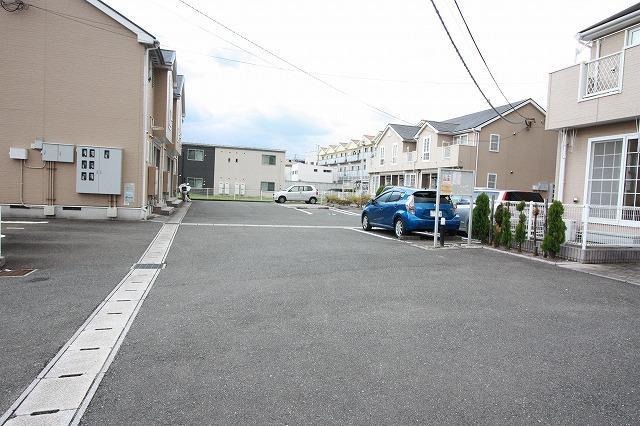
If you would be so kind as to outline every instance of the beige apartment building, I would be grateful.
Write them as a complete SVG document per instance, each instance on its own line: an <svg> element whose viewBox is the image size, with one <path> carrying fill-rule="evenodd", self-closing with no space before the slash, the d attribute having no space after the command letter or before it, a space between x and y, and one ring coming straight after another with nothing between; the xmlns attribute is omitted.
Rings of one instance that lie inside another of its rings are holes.
<svg viewBox="0 0 640 426"><path fill-rule="evenodd" d="M492 109L482 111L442 121L423 120L417 126L393 124L388 124L376 141L374 155L369 169L371 193L375 192L381 185L395 185L429 189L436 187L439 168L457 168L476 171L476 187L535 191L540 191L545 195L552 189L555 173L555 162L556 132L544 130L545 112L534 100L529 99L496 108L502 116Z"/></svg>
<svg viewBox="0 0 640 426"><path fill-rule="evenodd" d="M368 186L368 168L370 164L373 152L373 147L376 136L364 135L359 139L353 139L348 142L319 147L317 154L317 164L320 166L332 166L335 170L335 182L351 189L361 189L366 190Z"/></svg>
<svg viewBox="0 0 640 426"><path fill-rule="evenodd" d="M14 12L0 11L0 45L2 84L0 88L0 113L4 119L0 123L0 203L4 216L49 216L98 219L112 217L135 219L147 217L153 210L164 207L171 200L177 185L177 160L181 152L181 131L185 108L184 76L177 74L176 52L161 49L155 37L99 0L31 0L27 9Z"/></svg>
<svg viewBox="0 0 640 426"><path fill-rule="evenodd" d="M550 73L547 129L559 131L557 150L557 198L563 202L615 208L608 220L616 223L639 224L640 215L636 209L640 207L640 175L638 171L640 111L640 3L578 32L578 41L590 49L590 60Z"/></svg>

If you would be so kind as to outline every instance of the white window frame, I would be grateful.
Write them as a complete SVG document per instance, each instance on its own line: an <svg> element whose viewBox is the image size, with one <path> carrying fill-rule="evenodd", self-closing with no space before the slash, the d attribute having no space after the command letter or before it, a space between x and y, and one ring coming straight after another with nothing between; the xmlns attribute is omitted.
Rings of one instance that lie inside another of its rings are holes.
<svg viewBox="0 0 640 426"><path fill-rule="evenodd" d="M384 165L385 157L385 148L384 146L380 146L379 149L380 165Z"/></svg>
<svg viewBox="0 0 640 426"><path fill-rule="evenodd" d="M470 145L469 136L468 132L467 134L463 134L454 136L453 139L453 144L456 145Z"/></svg>
<svg viewBox="0 0 640 426"><path fill-rule="evenodd" d="M398 144L396 143L395 142L392 146L392 164L397 164L397 163L398 157L397 159L398 153Z"/></svg>
<svg viewBox="0 0 640 426"><path fill-rule="evenodd" d="M631 28L630 28L625 31L625 48L628 48L640 45L640 39L637 43L633 44L630 43L630 39L633 33L637 33L640 34L640 26L636 26Z"/></svg>
<svg viewBox="0 0 640 426"><path fill-rule="evenodd" d="M500 150L500 138L501 140L500 134L490 134L489 145L489 151L492 152L499 152ZM493 139L494 136L497 137L497 143L496 141L497 147L494 149L492 149Z"/></svg>
<svg viewBox="0 0 640 426"><path fill-rule="evenodd" d="M187 177L187 182L191 187L192 188L196 189L200 189L204 187L204 179L202 178L191 177ZM198 185L194 183L198 181L200 181L200 186L198 186ZM193 184L191 183L192 181L193 183Z"/></svg>
<svg viewBox="0 0 640 426"><path fill-rule="evenodd" d="M487 188L492 189L496 189L497 187L497 173L487 173ZM494 177L493 181L493 186L491 186L490 181L490 177L492 176Z"/></svg>
<svg viewBox="0 0 640 426"><path fill-rule="evenodd" d="M422 154L422 160L425 161L429 161L430 159L430 153L431 137L430 135L423 139Z"/></svg>
<svg viewBox="0 0 640 426"><path fill-rule="evenodd" d="M623 158L620 166L620 170L618 194L619 195L617 207L619 208L617 212L616 219L610 219L590 217L587 219L591 223L616 224L623 224L626 226L636 227L640 228L640 221L621 220L624 195L625 172L627 157L628 139L640 139L640 133L628 133L626 134L609 135L600 137L589 138L587 142L586 165L585 170L583 199L585 204L590 204L590 197L591 189L590 180L592 164L592 151L594 143L618 139L622 139L623 144L622 149Z"/></svg>
<svg viewBox="0 0 640 426"><path fill-rule="evenodd" d="M187 151L187 160L192 161L204 161L204 150L202 149L196 149L188 148ZM201 153L202 159L197 159L197 156L195 155L197 152ZM190 155L192 153L194 154L192 159Z"/></svg>
<svg viewBox="0 0 640 426"><path fill-rule="evenodd" d="M404 186L413 188L417 188L417 177L416 173L405 173L404 176Z"/></svg>

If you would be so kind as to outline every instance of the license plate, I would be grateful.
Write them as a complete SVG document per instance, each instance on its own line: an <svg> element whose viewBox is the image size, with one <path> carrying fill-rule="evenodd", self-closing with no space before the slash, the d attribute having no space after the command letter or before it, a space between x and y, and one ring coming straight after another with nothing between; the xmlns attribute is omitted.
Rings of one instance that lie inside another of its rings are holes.
<svg viewBox="0 0 640 426"><path fill-rule="evenodd" d="M435 212L435 210L431 210L430 213L430 217L436 217ZM442 217L442 211L439 211L438 217Z"/></svg>

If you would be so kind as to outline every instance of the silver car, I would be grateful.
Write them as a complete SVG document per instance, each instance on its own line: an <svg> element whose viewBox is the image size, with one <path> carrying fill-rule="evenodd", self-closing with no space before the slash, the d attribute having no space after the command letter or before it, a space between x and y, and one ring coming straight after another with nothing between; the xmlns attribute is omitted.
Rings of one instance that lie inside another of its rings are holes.
<svg viewBox="0 0 640 426"><path fill-rule="evenodd" d="M288 201L302 201L306 203L315 204L319 198L318 190L313 185L292 185L285 189L285 190L274 192L273 196L273 200L278 203L284 203Z"/></svg>

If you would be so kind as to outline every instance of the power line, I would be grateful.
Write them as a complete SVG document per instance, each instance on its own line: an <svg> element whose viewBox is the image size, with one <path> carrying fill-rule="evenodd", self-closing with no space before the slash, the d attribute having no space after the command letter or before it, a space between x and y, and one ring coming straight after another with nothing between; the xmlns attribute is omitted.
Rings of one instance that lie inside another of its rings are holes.
<svg viewBox="0 0 640 426"><path fill-rule="evenodd" d="M439 11L434 1L435 0L430 0L441 23L446 33L458 56L477 88L491 108L503 119L509 123L514 124L520 124L522 123L513 122L509 120L500 113L493 105L480 86L475 78L454 41Z"/></svg>
<svg viewBox="0 0 640 426"><path fill-rule="evenodd" d="M309 72L289 61L275 53L234 30L183 0L177 0L198 14L204 17L240 38L270 55L326 86L339 93L345 96L352 97L369 108L389 117L411 125L412 123L388 112L350 94L328 82Z"/></svg>
<svg viewBox="0 0 640 426"><path fill-rule="evenodd" d="M503 97L512 109L513 108L516 113L526 120L532 119L522 115L508 99L505 94L496 80L487 63L474 37L458 4L457 0L453 0L456 7L460 15L470 37L476 49L486 68L494 83Z"/></svg>

